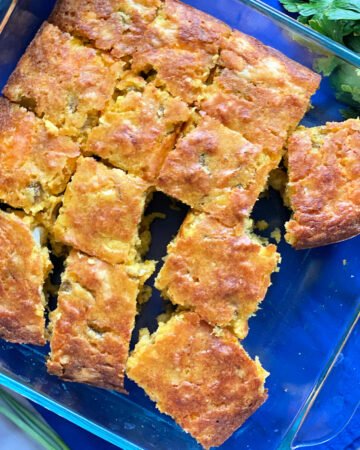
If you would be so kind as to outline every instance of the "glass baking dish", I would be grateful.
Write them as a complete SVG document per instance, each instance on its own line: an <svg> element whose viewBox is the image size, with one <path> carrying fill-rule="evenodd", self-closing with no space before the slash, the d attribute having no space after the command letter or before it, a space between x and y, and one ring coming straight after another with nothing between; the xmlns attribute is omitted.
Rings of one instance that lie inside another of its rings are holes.
<svg viewBox="0 0 360 450"><path fill-rule="evenodd" d="M243 344L252 356L259 355L263 365L272 374L268 380L269 399L259 411L220 448L225 449L246 449L267 450L305 446L309 436L299 431L316 397L355 325L359 315L360 283L360 238L318 249L294 252L283 240L279 246L282 257L281 272L273 276L273 284L259 313L251 319L249 336ZM141 390L127 379L128 396L79 384L65 383L47 374L44 363L47 348L15 345L0 341L0 383L126 450L131 449L181 450L200 448L193 439L182 431L169 417L160 414ZM255 37L310 68L318 57L337 56L349 64L360 67L360 57L343 47L307 28L268 6L253 0L187 0L188 3L217 17L234 27ZM51 11L54 1L45 0L33 2L29 0L0 1L0 31L0 87L2 88L21 55L43 21ZM148 210L166 212L166 219L156 221L152 227L153 240L149 257L160 261L165 254L166 246L179 227L186 213L184 208L174 209L170 200L157 193ZM341 120L346 106L337 101L328 79L324 78L320 89L313 99L313 107L302 122L308 126L320 125L330 120ZM258 201L253 214L255 219L266 219L270 224L270 231L279 226L283 232L283 223L290 217L276 192L271 191L269 195ZM134 335L135 342L138 329L146 326L155 329L155 316L163 310L158 291L154 291L151 301L142 308ZM338 414L352 414L345 406Z"/></svg>

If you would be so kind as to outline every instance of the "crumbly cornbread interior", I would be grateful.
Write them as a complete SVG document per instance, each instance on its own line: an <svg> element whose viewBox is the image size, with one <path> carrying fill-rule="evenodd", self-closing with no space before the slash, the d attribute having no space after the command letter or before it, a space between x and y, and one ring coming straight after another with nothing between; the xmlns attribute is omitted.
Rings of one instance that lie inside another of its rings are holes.
<svg viewBox="0 0 360 450"><path fill-rule="evenodd" d="M53 252L67 260L59 291L57 308L51 313L49 371L61 377L123 392L125 370L157 402L160 410L170 415L205 447L219 445L266 400L265 373L257 359L252 360L237 341L248 333L248 321L264 298L280 259L275 245L264 243L254 235L248 218L259 195L266 189L270 172L278 167L288 138L306 112L321 79L317 74L219 21L176 0L59 0L48 22L44 23L7 83L0 104L0 201L15 209L19 208L45 228ZM163 294L181 309L150 338L143 335L128 363L129 346L139 302L149 297L149 288L143 285L155 269L153 261L145 261L150 239L149 220L142 217L155 189L187 204L192 210L168 250L167 258L155 284ZM186 380L194 380L202 386L198 395L190 392L193 403L187 401ZM214 370L210 378L221 389L212 391L206 376L208 363ZM186 358L178 375L174 355ZM151 376L158 377L161 383L155 387ZM178 340L180 344L178 353L173 351ZM202 408L193 411L198 401Z"/></svg>

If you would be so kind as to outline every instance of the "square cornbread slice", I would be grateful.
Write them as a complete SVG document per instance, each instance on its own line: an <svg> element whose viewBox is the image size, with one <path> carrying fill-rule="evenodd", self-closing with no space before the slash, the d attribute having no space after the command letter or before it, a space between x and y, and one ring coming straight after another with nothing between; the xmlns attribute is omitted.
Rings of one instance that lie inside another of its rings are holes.
<svg viewBox="0 0 360 450"><path fill-rule="evenodd" d="M266 186L268 175L272 167L272 162L270 156L266 154L260 145L252 144L239 133L224 126L218 120L205 116L198 119L177 142L176 146L168 155L158 177L157 188L167 194L181 201L197 210L204 211L216 217L230 227L249 215L259 195Z"/></svg>
<svg viewBox="0 0 360 450"><path fill-rule="evenodd" d="M127 375L139 385L156 404L160 411L169 415L186 431L192 435L203 447L208 448L221 445L248 417L256 411L267 398L267 392L264 386L267 373L261 366L258 360L252 360L232 333L227 330L215 329L200 319L197 314L188 312L173 316L167 323L161 324L156 332L151 336L144 332L127 362Z"/></svg>
<svg viewBox="0 0 360 450"><path fill-rule="evenodd" d="M0 298L0 337L10 342L40 345L45 345L45 322L44 313L46 300L43 290L44 282L51 268L48 252L34 236L36 224L32 218L21 215L0 211Z"/></svg>
<svg viewBox="0 0 360 450"><path fill-rule="evenodd" d="M63 205L53 228L53 233L56 240L90 255L96 257L112 264L131 262L135 260L137 256L136 246L140 246L138 229L143 213L149 187L147 183L140 178L127 174L120 169L110 168L92 158L81 158L78 161L77 169L65 192Z"/></svg>
<svg viewBox="0 0 360 450"><path fill-rule="evenodd" d="M132 55L136 49L138 43L142 41L146 27L156 16L156 12L162 2L161 0L58 0L49 21L57 26L64 31L68 32L86 41L90 41L95 47L102 50L111 51L113 56L120 58Z"/></svg>
<svg viewBox="0 0 360 450"><path fill-rule="evenodd" d="M287 231L286 240L297 249L315 247L329 244L348 239L360 233L360 119L350 119L341 123L328 123L323 126L308 129L301 127L291 136L288 146L288 168L289 182L287 188L287 197L294 215L286 225Z"/></svg>
<svg viewBox="0 0 360 450"><path fill-rule="evenodd" d="M188 120L190 113L186 104L178 99L172 97L166 92L156 88L153 84L149 84L142 90L127 90L124 95L119 95L100 118L100 124L90 132L84 151L88 154L95 154L116 166L141 177L151 182L158 176L160 169L167 154L174 146L181 125Z"/></svg>
<svg viewBox="0 0 360 450"><path fill-rule="evenodd" d="M12 101L19 103L60 127L65 135L77 136L86 132L93 124L97 122L99 113L104 110L107 102L112 95L117 81L122 72L123 62L115 62L110 56L83 45L80 41L51 24L45 23L41 28L16 67L4 90L4 94Z"/></svg>
<svg viewBox="0 0 360 450"><path fill-rule="evenodd" d="M123 265L112 265L73 250L67 259L58 298L57 309L51 313L51 351L47 366L49 372L66 380L92 384L102 388L114 389L124 392L124 374L131 336L135 321L136 309L136 299L142 286L155 268L151 262L127 266Z"/></svg>
<svg viewBox="0 0 360 450"><path fill-rule="evenodd" d="M275 168L281 158L283 148L289 133L294 130L310 106L310 98L319 86L320 76L273 49L264 45L255 39L238 31L233 31L230 37L223 38L220 45L221 51L217 68L212 81L206 89L199 107L208 114L216 118L228 127L241 133L251 142L262 145L267 152L272 156Z"/></svg>
<svg viewBox="0 0 360 450"><path fill-rule="evenodd" d="M156 280L156 287L161 291L163 296L175 304L193 310L200 315L203 319L216 326L232 328L236 335L240 338L244 338L248 332L248 319L256 313L260 303L264 298L271 283L271 275L276 269L280 258L275 245L262 245L256 237L246 230L244 224L234 228L228 228L206 214L199 214L189 213L177 236L169 245L165 263Z"/></svg>
<svg viewBox="0 0 360 450"><path fill-rule="evenodd" d="M28 213L36 213L44 210L52 204L53 197L62 193L65 189L66 185L75 169L77 158L80 154L78 145L69 138L58 134L57 128L37 118L32 112L28 112L23 108L10 103L7 99L0 97L0 201L10 205L15 208L22 208Z"/></svg>
<svg viewBox="0 0 360 450"><path fill-rule="evenodd" d="M172 95L177 96L189 103L193 103L199 97L217 62L221 37L229 36L230 30L225 24L202 12L176 0L165 0L160 8L154 21L149 25L142 41L133 57L132 69L136 72L147 74L159 86L166 88Z"/></svg>

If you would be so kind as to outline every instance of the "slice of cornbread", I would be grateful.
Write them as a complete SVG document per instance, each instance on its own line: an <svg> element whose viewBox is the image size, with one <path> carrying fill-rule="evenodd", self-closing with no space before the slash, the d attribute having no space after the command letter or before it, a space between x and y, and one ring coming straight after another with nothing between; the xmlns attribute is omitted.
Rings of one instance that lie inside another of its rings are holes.
<svg viewBox="0 0 360 450"><path fill-rule="evenodd" d="M165 0L162 7L158 11L156 18L148 27L143 39L138 47L138 51L134 54L132 67L134 71L147 73L158 86L164 87L172 94L179 97L189 103L193 103L202 92L205 84L211 76L211 71L215 67L218 57L220 38L230 35L230 30L225 24L202 12L175 0Z"/></svg>
<svg viewBox="0 0 360 450"><path fill-rule="evenodd" d="M230 37L222 39L220 59L212 83L207 87L200 105L201 109L219 120L228 127L241 133L251 142L262 145L274 161L274 168L279 163L284 145L289 132L295 128L309 107L311 95L317 90L320 80L320 76L303 66L287 58L282 54L271 48L267 47L255 39L240 32L234 30Z"/></svg>
<svg viewBox="0 0 360 450"><path fill-rule="evenodd" d="M123 62L116 62L110 57L84 45L69 34L61 31L54 25L45 23L41 28L20 61L17 67L11 76L4 90L4 94L12 101L19 103L60 127L64 134L75 136L86 132L88 128L97 123L99 113L104 110L107 102L114 92L116 83L122 72Z"/></svg>
<svg viewBox="0 0 360 450"><path fill-rule="evenodd" d="M120 58L125 56L132 55L136 49L138 43L142 41L146 27L155 18L157 10L163 1L159 0L58 0L49 21L55 24L61 29L87 41L91 41L98 49L109 51L116 57Z"/></svg>
<svg viewBox="0 0 360 450"><path fill-rule="evenodd" d="M264 152L262 147L251 143L239 133L223 126L218 120L205 116L178 140L175 149L169 153L158 177L157 188L165 193L178 199L197 210L205 211L229 226L234 225L249 215L259 195L266 185L268 174L272 167L271 158Z"/></svg>
<svg viewBox="0 0 360 450"><path fill-rule="evenodd" d="M154 263L135 264L129 266L109 264L72 250L66 262L66 267L59 293L57 309L51 313L51 353L47 363L48 371L66 380L92 384L100 387L124 391L124 374L131 336L134 325L136 312L136 299L143 284L151 275L154 270Z"/></svg>
<svg viewBox="0 0 360 450"><path fill-rule="evenodd" d="M127 362L127 375L142 387L152 400L156 402L159 410L169 415L197 440L203 447L208 448L221 445L267 398L267 392L263 387L268 374L261 366L258 360L253 361L245 351L233 334L226 330L217 330L201 320L196 313L184 313L173 316L166 324L160 324L159 329L151 336L144 332Z"/></svg>
<svg viewBox="0 0 360 450"><path fill-rule="evenodd" d="M276 269L280 258L275 245L263 245L241 225L236 228L227 228L206 214L199 214L189 213L176 238L169 245L165 263L157 277L155 286L162 291L162 295L173 303L194 310L205 320L214 325L232 328L239 338L244 338L248 332L248 320L257 311L259 304L264 298L271 283L270 276Z"/></svg>
<svg viewBox="0 0 360 450"><path fill-rule="evenodd" d="M131 262L135 260L137 256L136 246L140 245L138 229L142 216L148 191L148 184L141 179L127 174L119 169L112 169L93 159L81 157L78 161L77 169L71 181L68 185L64 197L64 202L54 226L53 231L56 240L88 254L113 264Z"/></svg>
<svg viewBox="0 0 360 450"><path fill-rule="evenodd" d="M78 146L70 138L58 135L58 130L53 126L49 126L33 114L1 97L0 102L0 201L6 203L15 208L22 208L28 213L36 213L50 207L54 200L53 196L58 195L64 191L67 183L75 169L77 158L80 154Z"/></svg>
<svg viewBox="0 0 360 450"><path fill-rule="evenodd" d="M286 240L297 249L326 245L350 238L360 233L360 119L350 119L341 123L328 123L324 126L306 129L301 127L291 136L288 146L288 167L289 183L287 187L287 197L294 215L286 225L287 231Z"/></svg>
<svg viewBox="0 0 360 450"><path fill-rule="evenodd" d="M85 153L98 155L112 164L151 182L157 177L162 164L167 154L173 147L181 125L188 120L190 114L187 105L181 101L158 89L150 83L141 91L130 90L123 95L119 95L116 99L101 117L99 126L93 129L89 135L85 149Z"/></svg>
<svg viewBox="0 0 360 450"><path fill-rule="evenodd" d="M45 324L44 311L46 302L43 287L46 278L51 268L48 252L35 238L32 234L37 224L29 217L21 217L12 213L0 212L0 333L0 337L11 342L45 345Z"/></svg>

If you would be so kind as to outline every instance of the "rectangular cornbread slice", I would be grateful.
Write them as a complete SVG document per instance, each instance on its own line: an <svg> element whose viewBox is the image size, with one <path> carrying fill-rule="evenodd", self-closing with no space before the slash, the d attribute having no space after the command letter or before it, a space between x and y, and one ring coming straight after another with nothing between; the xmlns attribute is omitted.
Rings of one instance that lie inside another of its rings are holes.
<svg viewBox="0 0 360 450"><path fill-rule="evenodd" d="M260 145L252 144L239 133L224 126L217 120L207 116L196 118L194 124L178 139L176 147L168 155L160 172L157 183L157 188L167 194L183 202L196 210L205 211L229 226L234 225L249 215L259 195L266 186L268 175L272 167L271 159Z"/></svg>
<svg viewBox="0 0 360 450"><path fill-rule="evenodd" d="M92 384L102 388L114 389L124 392L124 374L131 336L135 321L136 311L136 299L143 284L151 276L155 266L150 262L128 266L120 265L111 265L73 250L68 257L59 293L57 309L51 313L51 351L47 364L48 371L66 380Z"/></svg>
<svg viewBox="0 0 360 450"><path fill-rule="evenodd" d="M272 158L274 167L278 165L281 158L283 148L289 133L294 130L310 106L310 98L318 88L320 81L320 76L315 73L255 39L238 31L233 31L230 37L222 39L220 57L212 83L207 86L202 99L199 100L200 109L219 120L226 126L243 134L245 138L254 143L262 145L264 149Z"/></svg>
<svg viewBox="0 0 360 450"><path fill-rule="evenodd" d="M0 98L0 201L10 205L15 208L22 208L28 213L36 213L50 207L54 196L61 194L65 189L66 185L75 169L77 157L80 155L79 146L67 137L58 135L58 130L53 126L49 126L33 114L1 97Z"/></svg>
<svg viewBox="0 0 360 450"><path fill-rule="evenodd" d="M147 25L156 18L156 13L163 0L58 0L49 21L57 26L64 31L72 34L86 41L90 41L96 48L107 51L111 51L112 55L118 58L130 56L135 52L138 43L142 41Z"/></svg>
<svg viewBox="0 0 360 450"><path fill-rule="evenodd" d="M97 121L99 113L104 110L115 89L116 83L122 72L123 62L116 62L109 56L84 45L80 41L51 24L45 22L21 59L4 89L4 94L12 101L19 103L60 127L63 133L70 136L80 136Z"/></svg>
<svg viewBox="0 0 360 450"><path fill-rule="evenodd" d="M148 27L141 42L133 56L132 69L137 73L145 73L152 79L157 86L167 89L172 95L177 96L192 105L202 93L218 60L220 43L221 39L230 34L230 28L216 19L202 12L175 0L165 0L159 9L156 18Z"/></svg>
<svg viewBox="0 0 360 450"><path fill-rule="evenodd" d="M189 213L177 236L169 245L165 263L156 279L155 286L161 291L163 296L175 304L193 310L205 320L213 325L231 328L239 338L245 338L248 332L248 319L255 314L271 283L271 275L276 269L280 258L275 245L262 245L256 237L251 235L241 224L236 228L227 228L206 214L199 214Z"/></svg>
<svg viewBox="0 0 360 450"><path fill-rule="evenodd" d="M127 375L141 387L156 404L160 411L169 415L186 431L190 433L203 447L208 448L221 445L248 417L256 411L267 398L267 392L264 386L267 373L257 360L253 361L245 351L234 335L227 330L214 329L200 318L197 314L189 312L175 315L166 323L161 324L156 332L151 337L147 332L143 334L128 360L127 367Z"/></svg>
<svg viewBox="0 0 360 450"><path fill-rule="evenodd" d="M63 205L53 228L53 233L56 240L92 256L96 257L112 264L132 262L137 258L137 248L140 244L138 229L143 213L147 196L149 191L149 185L140 178L127 174L120 169L110 168L92 158L86 158L80 157L78 162L76 171L65 192Z"/></svg>
<svg viewBox="0 0 360 450"><path fill-rule="evenodd" d="M287 196L294 214L286 226L287 230L286 238L289 243L298 249L315 247L329 244L344 240L360 234L360 119L350 119L341 123L330 122L323 126L308 129L301 127L291 136L288 145L288 170L289 182L287 188Z"/></svg>
<svg viewBox="0 0 360 450"><path fill-rule="evenodd" d="M0 337L10 342L40 345L45 345L45 320L44 313L46 300L43 290L45 280L52 267L49 258L47 249L37 242L33 235L36 223L29 217L12 214L0 210Z"/></svg>
<svg viewBox="0 0 360 450"><path fill-rule="evenodd" d="M143 178L152 183L158 175L166 155L174 146L181 125L189 119L190 112L186 104L178 99L172 97L164 91L157 89L153 84L149 84L143 88L140 82L136 87L136 80L127 87L123 95L119 95L114 103L112 102L100 119L100 124L90 132L84 150L85 154L94 154L109 162L113 165Z"/></svg>

